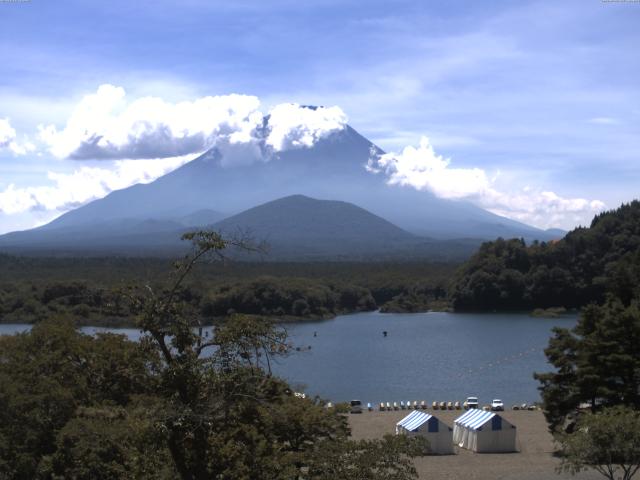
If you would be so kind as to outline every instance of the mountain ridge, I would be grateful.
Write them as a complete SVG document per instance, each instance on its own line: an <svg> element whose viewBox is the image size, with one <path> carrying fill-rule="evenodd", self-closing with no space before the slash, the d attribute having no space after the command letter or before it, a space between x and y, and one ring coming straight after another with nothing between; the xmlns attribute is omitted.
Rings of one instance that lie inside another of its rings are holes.
<svg viewBox="0 0 640 480"><path fill-rule="evenodd" d="M548 240L559 237L557 232L548 232L493 214L465 201L440 199L431 193L397 185L389 185L383 175L368 172L365 166L372 152L377 155L384 152L352 128L347 126L343 130L320 140L312 147L287 150L270 159L262 159L231 166L224 162L229 160L221 150L214 148L188 163L148 184L139 184L113 192L105 197L68 212L46 225L34 229L0 236L0 247L18 243L55 249L65 238L82 237L101 244L118 235L123 243L126 237L145 233L151 236L159 232L168 232L185 218L192 218L191 227L214 224L220 220L275 200L298 194L316 199L327 199L353 204L413 235L430 238L434 241L466 238L489 241L497 237ZM153 238L149 238L150 244L158 241Z"/></svg>

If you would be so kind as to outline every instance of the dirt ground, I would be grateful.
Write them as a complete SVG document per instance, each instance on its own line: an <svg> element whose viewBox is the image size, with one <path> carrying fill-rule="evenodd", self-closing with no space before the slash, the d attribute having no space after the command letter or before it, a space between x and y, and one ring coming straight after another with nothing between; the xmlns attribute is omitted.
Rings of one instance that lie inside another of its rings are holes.
<svg viewBox="0 0 640 480"><path fill-rule="evenodd" d="M506 411L501 413L503 417L517 427L517 444L518 452L505 454L477 454L455 446L455 455L439 456L428 456L417 458L415 464L421 479L438 480L516 480L561 479L592 480L603 478L596 472L586 472L573 477L568 474L557 474L555 469L559 463L558 459L553 457L553 441L541 411ZM375 411L348 415L354 439L371 438L381 438L385 433L395 433L395 424L411 411L399 411L386 412ZM431 413L453 428L453 420L465 411L434 411L430 409L426 411Z"/></svg>

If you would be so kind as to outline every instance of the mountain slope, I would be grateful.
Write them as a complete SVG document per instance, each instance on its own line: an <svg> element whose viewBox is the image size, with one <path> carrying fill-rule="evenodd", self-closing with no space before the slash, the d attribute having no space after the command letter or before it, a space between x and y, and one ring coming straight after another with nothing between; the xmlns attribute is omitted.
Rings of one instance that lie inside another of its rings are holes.
<svg viewBox="0 0 640 480"><path fill-rule="evenodd" d="M390 221L408 231L436 238L455 238L466 237L492 239L499 235L545 240L557 236L518 222L495 215L467 202L440 199L426 191L417 191L413 188L387 184L384 175L367 172L365 166L372 150L381 153L378 148L351 128L344 130L318 142L311 148L294 149L282 153L275 159L234 166L226 166L223 155L215 149L149 184L133 186L110 194L106 197L67 213L49 224L45 229L93 224L123 217L145 219L169 219L204 209L212 209L228 215L287 195L302 194L317 198L327 198L354 203Z"/></svg>
<svg viewBox="0 0 640 480"><path fill-rule="evenodd" d="M434 239L470 238L475 242L498 237L548 240L559 236L557 232L547 232L488 212L468 202L439 199L430 193L396 185L388 185L384 176L367 171L365 167L372 152L383 152L349 126L343 130L319 141L313 147L288 150L269 160L242 161L232 166L220 150L214 149L151 183L137 185L115 192L61 216L47 225L32 230L0 236L0 248L44 249L54 253L64 245L73 253L73 248L126 250L128 244L136 251L144 248L145 234L149 245L165 244L161 233L177 232L181 226L192 227L212 224L221 219L282 197L299 194L351 203L387 220L406 232ZM290 236L298 227L291 222L285 233Z"/></svg>
<svg viewBox="0 0 640 480"><path fill-rule="evenodd" d="M318 200L301 195L293 195L252 208L215 224L214 228L228 234L233 234L237 232L248 234L255 239L265 241L270 245L270 255L293 257L303 255L308 257L325 256L385 254L397 252L420 243L422 239L403 230L389 222L361 208L349 203L340 201Z"/></svg>
<svg viewBox="0 0 640 480"><path fill-rule="evenodd" d="M479 240L434 240L416 236L357 206L346 202L314 199L301 195L292 195L250 209L206 227L215 229L230 237L248 237L255 244L266 244L267 252L263 256L239 251L229 252L232 256L254 260L260 258L271 261L357 260L362 261L423 259L460 260L468 257L479 245ZM176 222L147 220L142 222L128 221L126 229L120 228L124 222L111 219L102 227L83 229L79 227L63 227L42 231L29 242L21 241L21 232L0 237L0 248L11 253L83 255L99 255L174 256L182 254L188 245L180 241L181 235L191 229Z"/></svg>

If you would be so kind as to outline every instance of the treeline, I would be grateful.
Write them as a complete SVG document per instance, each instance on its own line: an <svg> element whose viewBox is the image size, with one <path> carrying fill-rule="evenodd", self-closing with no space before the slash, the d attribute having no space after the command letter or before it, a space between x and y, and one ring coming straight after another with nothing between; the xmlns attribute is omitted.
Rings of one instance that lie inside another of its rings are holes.
<svg viewBox="0 0 640 480"><path fill-rule="evenodd" d="M615 210L596 215L589 228L577 228L557 242L541 243L535 242L528 247L523 240L507 240L501 239L483 244L478 252L457 271L450 287L450 300L454 310L518 310L555 307L576 308L592 303L602 303L608 294L618 297L626 303L640 292L640 202L634 201Z"/></svg>
<svg viewBox="0 0 640 480"><path fill-rule="evenodd" d="M185 284L181 291L183 298L207 323L232 313L252 314L286 319L310 319L329 318L339 314L374 310L381 307L383 311L403 312L422 311L435 308L446 308L446 286L456 265L420 263L267 263L231 262L226 264L204 264ZM0 256L0 323L35 323L52 315L64 315L81 325L123 326L133 323L125 293L130 284L147 284L154 291L162 288L161 278L166 278L169 270L166 260L107 258L74 259Z"/></svg>

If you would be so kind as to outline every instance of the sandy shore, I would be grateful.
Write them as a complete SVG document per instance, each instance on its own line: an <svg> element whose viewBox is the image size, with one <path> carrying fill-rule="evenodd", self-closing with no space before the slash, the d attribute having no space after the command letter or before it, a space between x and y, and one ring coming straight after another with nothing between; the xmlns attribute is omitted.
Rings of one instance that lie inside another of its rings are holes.
<svg viewBox="0 0 640 480"><path fill-rule="evenodd" d="M505 418L517 427L517 445L519 452L508 454L476 454L455 446L456 455L440 456L429 456L417 458L415 463L421 479L438 480L496 480L500 479L509 480L568 479L589 480L603 478L593 471L573 476L566 474L558 475L555 470L559 463L559 459L552 457L553 441L541 411L507 411L502 413ZM395 423L411 412L405 411L379 412L379 411L348 415L354 439L371 438L379 438L386 433L395 433ZM434 414L449 426L453 426L453 420L465 411L434 411L430 409L426 411Z"/></svg>

